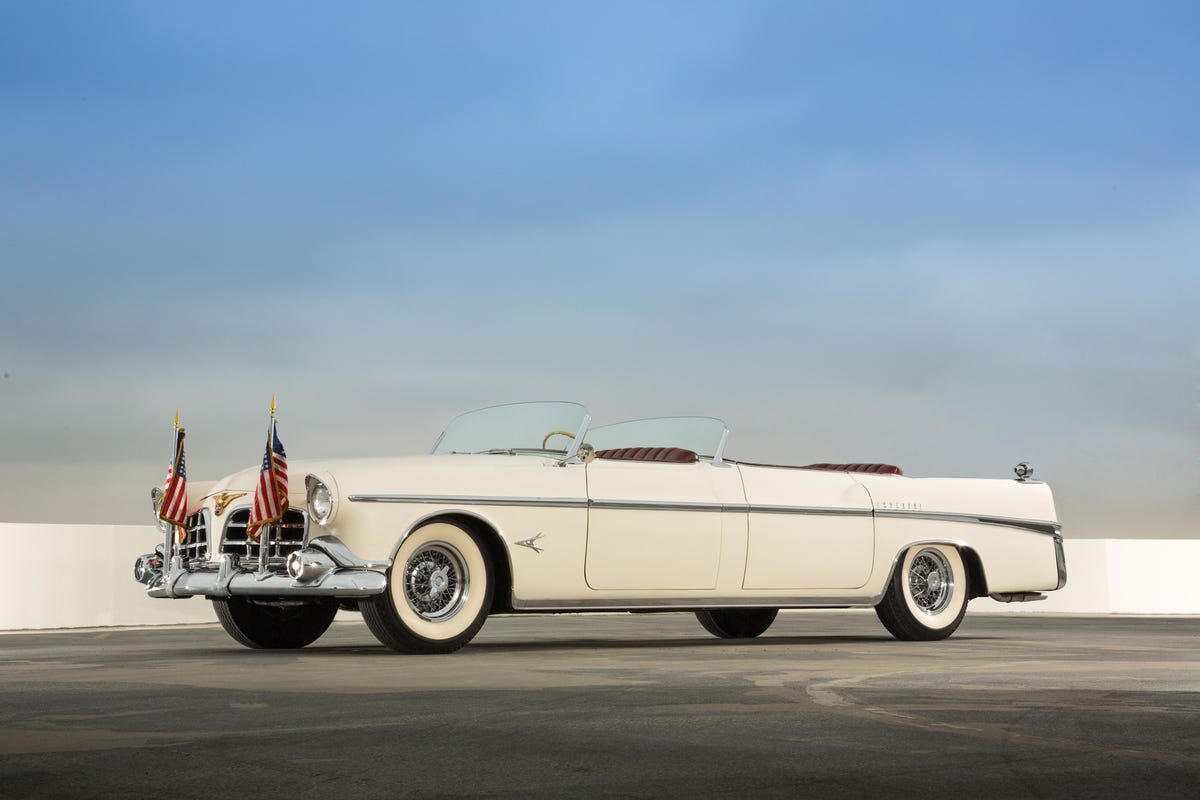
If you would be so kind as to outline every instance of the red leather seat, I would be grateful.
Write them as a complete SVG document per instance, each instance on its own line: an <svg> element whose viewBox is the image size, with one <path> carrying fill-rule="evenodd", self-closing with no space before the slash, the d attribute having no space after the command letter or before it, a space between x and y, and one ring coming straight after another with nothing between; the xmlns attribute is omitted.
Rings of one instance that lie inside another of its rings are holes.
<svg viewBox="0 0 1200 800"><path fill-rule="evenodd" d="M671 447L627 447L609 449L596 451L596 457L602 459L648 461L675 463L697 463L699 459L697 452L681 448Z"/></svg>

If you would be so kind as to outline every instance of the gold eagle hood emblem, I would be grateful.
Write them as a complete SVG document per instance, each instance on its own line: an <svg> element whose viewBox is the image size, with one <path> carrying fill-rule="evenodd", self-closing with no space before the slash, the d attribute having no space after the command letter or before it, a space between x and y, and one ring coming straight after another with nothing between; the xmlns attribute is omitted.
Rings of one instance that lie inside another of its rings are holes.
<svg viewBox="0 0 1200 800"><path fill-rule="evenodd" d="M221 516L225 511L231 502L242 497L247 496L248 492L223 492L213 496L216 516Z"/></svg>

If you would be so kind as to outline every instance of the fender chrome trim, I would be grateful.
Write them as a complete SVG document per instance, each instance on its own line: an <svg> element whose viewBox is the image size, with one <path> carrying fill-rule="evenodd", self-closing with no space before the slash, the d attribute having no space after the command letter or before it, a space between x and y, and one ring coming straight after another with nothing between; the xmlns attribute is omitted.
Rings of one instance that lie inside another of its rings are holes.
<svg viewBox="0 0 1200 800"><path fill-rule="evenodd" d="M354 494L347 497L350 502L383 503L432 504L443 505L506 506L560 508L585 508L589 505L586 498L501 497L454 495Z"/></svg>
<svg viewBox="0 0 1200 800"><path fill-rule="evenodd" d="M988 515L981 515L953 512L934 512L876 509L873 514L877 517L915 519L956 522L961 522L1018 528L1048 535L1058 535L1062 524L1053 521L1025 519Z"/></svg>
<svg viewBox="0 0 1200 800"><path fill-rule="evenodd" d="M685 502L570 498L515 497L452 495L356 494L347 497L350 502L426 504L448 505L557 508L582 508L602 510L619 510L748 513L857 516L869 516L873 513L871 508L842 508L733 503L689 503Z"/></svg>
<svg viewBox="0 0 1200 800"><path fill-rule="evenodd" d="M581 508L603 510L619 510L816 515L843 516L872 516L879 518L914 519L1004 526L1056 536L1061 529L1059 522L955 512L931 512L883 509L816 507L763 504L715 503L689 503L685 502L570 498L518 497L451 495L357 494L347 496L351 502L485 506L554 508Z"/></svg>

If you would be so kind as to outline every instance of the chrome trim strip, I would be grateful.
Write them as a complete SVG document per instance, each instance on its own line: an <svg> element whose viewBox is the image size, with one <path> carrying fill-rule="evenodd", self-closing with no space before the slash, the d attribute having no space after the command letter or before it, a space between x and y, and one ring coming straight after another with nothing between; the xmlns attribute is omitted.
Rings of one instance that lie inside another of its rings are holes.
<svg viewBox="0 0 1200 800"><path fill-rule="evenodd" d="M1019 528L1049 535L1056 535L1062 526L1057 522L951 512L930 512L876 509L874 513L876 517L884 517L956 522L962 522Z"/></svg>
<svg viewBox="0 0 1200 800"><path fill-rule="evenodd" d="M493 497L479 496L404 495L400 494L372 494L370 495L349 495L348 500L352 502L430 504L449 505L514 506L561 508L585 508L589 505L586 498Z"/></svg>
<svg viewBox="0 0 1200 800"><path fill-rule="evenodd" d="M567 612L584 610L601 611L656 610L660 611L705 609L733 607L793 608L823 608L873 607L883 598L883 593L872 597L861 596L833 597L753 597L703 596L687 598L670 598L656 599L632 598L626 603L620 598L573 599L522 599L514 593L511 598L514 610L560 611Z"/></svg>
<svg viewBox="0 0 1200 800"><path fill-rule="evenodd" d="M828 515L835 516L871 516L874 512L869 508L841 508L771 505L752 504L746 507L751 513L778 514Z"/></svg>
<svg viewBox="0 0 1200 800"><path fill-rule="evenodd" d="M607 500L588 500L588 507L600 510L622 510L700 512L745 511L745 505L733 506L717 503L689 503L665 501Z"/></svg>
<svg viewBox="0 0 1200 800"><path fill-rule="evenodd" d="M352 502L397 503L523 507L570 508L590 508L609 510L676 511L788 514L870 516L873 510L866 508L846 508L708 503L685 503L669 501L607 500L590 500L582 498L494 497L478 496L380 494L376 495L351 495L347 498Z"/></svg>
<svg viewBox="0 0 1200 800"><path fill-rule="evenodd" d="M359 494L347 497L352 502L400 503L488 506L565 508L592 508L600 510L619 510L704 512L852 516L866 516L971 523L1011 527L1055 536L1062 526L1057 522L951 512L929 512L859 508L842 508L795 506L763 504L711 503L687 503L668 501L610 500L590 500L583 498L496 497L476 496L379 494L366 495Z"/></svg>
<svg viewBox="0 0 1200 800"><path fill-rule="evenodd" d="M745 513L809 515L858 516L872 516L871 508L843 508L726 503L679 503L668 501L636 501L594 500L589 502L589 507L607 510L687 511Z"/></svg>

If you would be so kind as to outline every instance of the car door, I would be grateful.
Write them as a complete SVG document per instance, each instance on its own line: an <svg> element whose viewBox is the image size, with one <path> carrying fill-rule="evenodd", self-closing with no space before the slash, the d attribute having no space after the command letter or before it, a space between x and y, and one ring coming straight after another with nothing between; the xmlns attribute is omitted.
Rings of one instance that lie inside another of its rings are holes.
<svg viewBox="0 0 1200 800"><path fill-rule="evenodd" d="M743 586L747 589L853 589L863 586L871 574L874 552L874 526L870 494L847 473L796 468L739 464L749 510L747 559Z"/></svg>
<svg viewBox="0 0 1200 800"><path fill-rule="evenodd" d="M725 484L738 478L732 468L715 468L705 460L691 463L604 459L600 458L587 465L589 507L585 571L586 582L593 590L700 590L716 588L720 562Z"/></svg>

